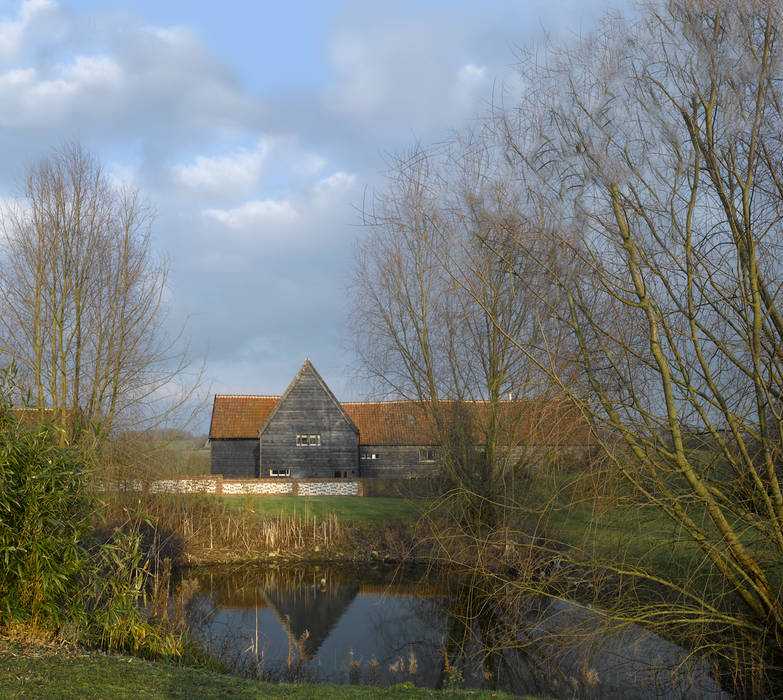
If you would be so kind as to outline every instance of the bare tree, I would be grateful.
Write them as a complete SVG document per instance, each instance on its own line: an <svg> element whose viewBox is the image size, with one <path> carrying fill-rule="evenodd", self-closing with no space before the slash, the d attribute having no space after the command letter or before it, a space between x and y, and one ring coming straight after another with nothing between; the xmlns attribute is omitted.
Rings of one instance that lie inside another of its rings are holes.
<svg viewBox="0 0 783 700"><path fill-rule="evenodd" d="M607 19L603 32L570 48L552 51L547 61L525 66L528 90L515 110L504 110L497 122L526 194L527 214L544 222L539 231L569 264L564 269L543 256L540 260L568 304L551 308L573 331L593 397L588 409L609 435L620 436L624 448L606 447L615 469L635 487L643 503L660 509L686 532L703 552L709 574L687 584L656 575L681 597L682 607L660 608L648 618L708 623L733 635L764 640L768 655L779 656L783 637L783 610L779 564L783 551L783 497L780 484L783 317L778 304L783 283L781 226L783 222L783 113L781 33L783 17L778 3L763 1L679 0L645 7L638 22Z"/></svg>
<svg viewBox="0 0 783 700"><path fill-rule="evenodd" d="M36 405L56 410L61 417L78 415L82 425L71 425L72 430L89 429L100 439L119 426L130 427L148 423L188 397L190 390L176 391L172 389L189 364L179 335L172 337L166 333L164 298L168 268L167 263L153 252L150 236L152 212L135 189L115 186L103 172L98 160L76 143L69 144L29 169L19 202L3 211L2 280L0 284L0 352L16 363Z"/></svg>
<svg viewBox="0 0 783 700"><path fill-rule="evenodd" d="M524 89L512 108L499 108L493 133L479 136L485 145L438 155L419 149L395 165L388 191L368 220L375 229L362 248L359 267L367 365L399 390L436 405L443 397L470 396L470 390L518 392L528 376L534 387L546 387L545 374L598 424L613 471L635 489L638 507L653 507L673 521L704 555L699 569L675 576L623 561L589 561L591 567L649 583L652 594L618 602L617 617L701 637L702 647L735 662L758 642L770 675L779 667L783 634L783 584L779 566L783 552L783 493L780 482L783 459L783 314L778 303L783 286L783 52L780 41L783 13L779 3L763 0L675 0L645 5L633 22L609 16L599 34L536 56L523 66ZM505 580L505 594L526 595L531 589ZM502 348L502 363L488 362L493 347ZM742 652L725 640L748 642ZM473 372L478 367L498 367L499 372ZM496 479L494 463L483 474Z"/></svg>
<svg viewBox="0 0 783 700"><path fill-rule="evenodd" d="M554 286L533 263L521 276L530 227L520 215L516 190L499 170L498 155L481 134L466 134L434 149L417 148L391 165L387 190L377 197L365 220L371 232L358 250L355 280L356 294L355 325L358 353L385 393L422 402L441 447L441 462L469 522L495 525L513 502L516 489L543 455L554 456L558 445L568 444L575 424L573 411L562 410L563 394L551 381L551 371L544 371L517 346L522 337L528 352L534 348L564 372L563 352L554 352L553 315L543 318L531 288L543 295L542 285ZM495 249L513 250L513 261L497 257ZM541 443L547 443L550 449L542 452Z"/></svg>

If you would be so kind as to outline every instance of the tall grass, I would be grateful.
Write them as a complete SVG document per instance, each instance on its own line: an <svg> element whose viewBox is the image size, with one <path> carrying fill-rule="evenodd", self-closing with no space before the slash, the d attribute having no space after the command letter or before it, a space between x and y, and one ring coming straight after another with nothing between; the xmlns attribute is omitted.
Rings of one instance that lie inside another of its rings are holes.
<svg viewBox="0 0 783 700"><path fill-rule="evenodd" d="M108 523L121 522L130 510L138 509L144 513L147 521L142 534L145 555L151 560L169 558L180 563L223 562L282 557L322 559L351 557L362 540L355 529L333 513L257 513L250 507L240 508L219 498L164 494L132 494L112 493L107 499L104 517Z"/></svg>

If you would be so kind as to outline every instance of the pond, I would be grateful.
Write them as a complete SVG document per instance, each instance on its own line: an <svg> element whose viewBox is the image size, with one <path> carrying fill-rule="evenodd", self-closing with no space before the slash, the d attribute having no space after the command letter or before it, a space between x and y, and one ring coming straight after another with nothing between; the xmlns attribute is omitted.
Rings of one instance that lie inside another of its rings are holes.
<svg viewBox="0 0 783 700"><path fill-rule="evenodd" d="M493 614L470 589L442 579L432 580L423 570L324 564L292 566L201 567L182 571L176 581L174 600L186 601L187 619L192 633L233 671L262 679L386 685L407 681L426 687L485 687L560 698L728 698L711 678L705 665L665 639L632 624L618 630L605 629L600 611L568 602L532 598L512 615Z"/></svg>

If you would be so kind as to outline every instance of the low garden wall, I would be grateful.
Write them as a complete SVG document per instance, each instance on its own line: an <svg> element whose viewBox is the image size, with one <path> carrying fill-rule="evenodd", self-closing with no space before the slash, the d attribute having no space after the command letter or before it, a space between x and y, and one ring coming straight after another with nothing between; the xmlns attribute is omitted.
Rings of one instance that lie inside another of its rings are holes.
<svg viewBox="0 0 783 700"><path fill-rule="evenodd" d="M220 475L207 475L196 477L187 477L176 479L138 480L125 480L97 483L97 490L104 491L111 490L150 493L176 493L234 495L289 495L312 496L323 495L364 496L364 484L359 480L333 479L287 479L283 478L261 479L225 479Z"/></svg>

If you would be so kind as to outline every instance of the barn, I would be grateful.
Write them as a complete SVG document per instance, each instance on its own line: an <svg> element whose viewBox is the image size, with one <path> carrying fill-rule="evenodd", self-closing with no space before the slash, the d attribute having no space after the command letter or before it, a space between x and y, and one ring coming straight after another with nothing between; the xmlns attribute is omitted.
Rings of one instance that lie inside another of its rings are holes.
<svg viewBox="0 0 783 700"><path fill-rule="evenodd" d="M406 401L340 403L310 361L306 360L282 396L246 395L215 395L209 436L211 448L211 472L229 478L351 478L389 475L408 476L432 471L437 465L437 446L428 427L424 411L416 402Z"/></svg>
<svg viewBox="0 0 783 700"><path fill-rule="evenodd" d="M229 478L335 478L410 477L434 472L439 466L440 449L424 407L416 401L339 402L310 361L306 360L282 396L250 395L215 395L210 430L211 472ZM504 411L510 415L504 424L514 426L508 445L561 447L567 444L584 446L592 443L589 430L572 409L564 410L556 403L504 401ZM480 421L487 408L481 401L471 404L472 415ZM516 460L520 448L516 448L508 453Z"/></svg>

